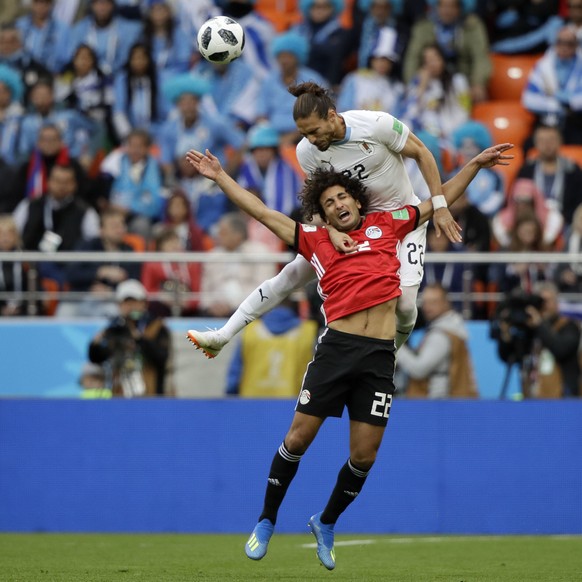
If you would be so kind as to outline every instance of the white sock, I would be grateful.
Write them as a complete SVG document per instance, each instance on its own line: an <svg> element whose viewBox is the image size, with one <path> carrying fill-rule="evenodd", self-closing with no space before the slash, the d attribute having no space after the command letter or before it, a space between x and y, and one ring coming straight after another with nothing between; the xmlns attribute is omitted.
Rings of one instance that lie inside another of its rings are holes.
<svg viewBox="0 0 582 582"><path fill-rule="evenodd" d="M217 330L228 342L247 325L276 306L293 291L304 286L308 282L315 277L314 269L303 257L298 255L292 262L287 264L276 276L262 283L244 300L222 328Z"/></svg>

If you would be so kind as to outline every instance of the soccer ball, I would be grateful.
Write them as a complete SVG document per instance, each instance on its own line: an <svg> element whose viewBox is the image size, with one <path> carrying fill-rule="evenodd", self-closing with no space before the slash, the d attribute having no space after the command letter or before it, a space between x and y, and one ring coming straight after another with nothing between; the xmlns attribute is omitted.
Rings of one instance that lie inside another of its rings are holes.
<svg viewBox="0 0 582 582"><path fill-rule="evenodd" d="M245 40L245 34L241 25L231 18L224 16L217 16L206 21L201 27L198 32L197 38L199 51L206 60L213 63L228 63L237 58L241 55L244 48Z"/></svg>

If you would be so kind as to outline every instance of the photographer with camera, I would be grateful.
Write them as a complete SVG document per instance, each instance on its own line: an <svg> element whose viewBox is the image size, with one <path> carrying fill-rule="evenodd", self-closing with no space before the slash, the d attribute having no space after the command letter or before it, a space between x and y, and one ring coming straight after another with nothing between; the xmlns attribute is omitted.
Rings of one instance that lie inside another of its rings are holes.
<svg viewBox="0 0 582 582"><path fill-rule="evenodd" d="M169 366L171 351L171 334L161 318L151 316L147 310L147 293L143 285L138 280L130 279L119 284L116 290L116 298L119 308L119 315L111 321L108 327L96 335L89 347L89 360L94 363L103 365L107 375L107 385L111 388L113 396L129 397L165 395L170 394L169 381Z"/></svg>
<svg viewBox="0 0 582 582"><path fill-rule="evenodd" d="M492 337L498 341L498 351L500 358L510 366L517 363L520 367L523 397L528 398L556 398L581 396L579 350L581 331L577 322L559 314L558 290L555 284L548 281L536 283L533 295L518 293L511 294L499 307L492 328Z"/></svg>

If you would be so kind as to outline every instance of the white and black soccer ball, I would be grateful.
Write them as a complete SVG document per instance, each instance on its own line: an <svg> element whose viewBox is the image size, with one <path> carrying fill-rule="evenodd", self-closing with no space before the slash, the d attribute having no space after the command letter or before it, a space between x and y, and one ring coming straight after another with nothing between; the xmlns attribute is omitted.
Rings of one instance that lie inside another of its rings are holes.
<svg viewBox="0 0 582 582"><path fill-rule="evenodd" d="M240 24L231 18L226 16L216 16L206 21L200 28L197 35L198 49L202 56L208 61L214 63L228 63L241 56L244 48L245 40L245 35L244 30Z"/></svg>

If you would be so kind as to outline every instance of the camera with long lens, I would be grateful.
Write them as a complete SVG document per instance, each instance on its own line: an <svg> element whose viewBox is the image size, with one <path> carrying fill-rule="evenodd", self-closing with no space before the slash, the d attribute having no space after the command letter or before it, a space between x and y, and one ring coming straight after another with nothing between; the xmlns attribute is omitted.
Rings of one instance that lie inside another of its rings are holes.
<svg viewBox="0 0 582 582"><path fill-rule="evenodd" d="M543 298L538 295L524 292L520 290L509 295L500 303L492 322L491 337L508 345L510 358L513 362L521 362L527 355L531 354L535 337L535 331L529 325L529 315L527 311L527 307L533 307L538 310L542 310ZM503 323L508 328L510 340L503 339L501 329Z"/></svg>

